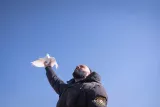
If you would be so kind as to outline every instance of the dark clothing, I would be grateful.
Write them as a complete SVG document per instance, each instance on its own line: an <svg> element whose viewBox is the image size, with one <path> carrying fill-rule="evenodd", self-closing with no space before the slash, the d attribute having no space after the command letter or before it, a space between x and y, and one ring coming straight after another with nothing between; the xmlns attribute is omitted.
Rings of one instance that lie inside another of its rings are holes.
<svg viewBox="0 0 160 107"><path fill-rule="evenodd" d="M59 96L59 100L56 107L106 107L108 98L105 90L101 84L100 81L100 77L96 72L92 72L87 78L81 81L77 82L74 81L74 79L71 79L67 84L63 82L60 78L58 78L54 71L53 71L51 67L46 67L46 74L49 81L49 82Z"/></svg>

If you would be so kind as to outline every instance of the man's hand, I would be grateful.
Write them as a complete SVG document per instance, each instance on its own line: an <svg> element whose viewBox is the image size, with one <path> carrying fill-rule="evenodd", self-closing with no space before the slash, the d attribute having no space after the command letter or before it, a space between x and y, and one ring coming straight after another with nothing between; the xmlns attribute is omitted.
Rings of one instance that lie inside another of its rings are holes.
<svg viewBox="0 0 160 107"><path fill-rule="evenodd" d="M47 61L45 61L44 64L45 67L51 66L51 60Z"/></svg>

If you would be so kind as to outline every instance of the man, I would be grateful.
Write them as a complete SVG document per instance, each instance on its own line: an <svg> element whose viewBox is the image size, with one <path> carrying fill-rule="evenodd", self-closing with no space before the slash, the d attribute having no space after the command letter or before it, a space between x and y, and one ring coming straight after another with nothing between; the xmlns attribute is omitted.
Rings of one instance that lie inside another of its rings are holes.
<svg viewBox="0 0 160 107"><path fill-rule="evenodd" d="M45 65L46 73L48 80L51 85L57 94L59 95L59 99L56 107L106 107L108 98L105 90L103 87L100 82L100 77L96 72L92 72L86 65L78 65L75 69L72 75L73 75L73 79L72 79L66 83L65 83L59 78L57 76L51 67L51 63L49 63L45 62L44 65Z"/></svg>

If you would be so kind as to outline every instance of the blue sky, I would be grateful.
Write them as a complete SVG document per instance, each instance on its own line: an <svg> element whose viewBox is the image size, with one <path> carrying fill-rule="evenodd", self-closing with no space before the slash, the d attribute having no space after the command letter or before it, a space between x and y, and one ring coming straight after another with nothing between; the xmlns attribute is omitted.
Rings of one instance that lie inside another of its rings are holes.
<svg viewBox="0 0 160 107"><path fill-rule="evenodd" d="M129 1L125 0L99 1L78 0L70 1L72 0L34 1L11 1L5 0L7 1L1 1L0 6L1 17L0 18L0 45L1 53L0 57L1 61L0 82L0 107L55 107L58 97L49 84L46 77L44 68L36 68L31 66L30 62L40 57L44 56L48 53L56 58L59 65L59 69L55 71L59 77L65 81L69 80L72 76L72 73L76 65L81 64L86 64L93 70L99 73L102 79L102 83L106 89L109 97L108 107L160 107L160 66L160 38L159 34L160 24L160 14L159 1L149 0L139 0Z"/></svg>

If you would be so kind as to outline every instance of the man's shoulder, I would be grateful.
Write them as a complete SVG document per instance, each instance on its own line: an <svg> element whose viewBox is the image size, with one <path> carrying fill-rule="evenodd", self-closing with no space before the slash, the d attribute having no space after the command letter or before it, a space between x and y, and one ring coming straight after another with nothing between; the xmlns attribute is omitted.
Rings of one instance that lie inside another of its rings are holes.
<svg viewBox="0 0 160 107"><path fill-rule="evenodd" d="M88 83L83 83L83 85L84 89L89 90L91 90L96 87L103 87L101 83L95 82L86 82Z"/></svg>
<svg viewBox="0 0 160 107"><path fill-rule="evenodd" d="M83 84L84 88L85 91L91 93L96 93L100 95L107 96L106 90L105 89L101 83L93 82L89 83L85 83Z"/></svg>

